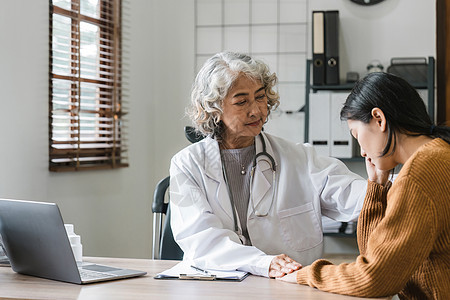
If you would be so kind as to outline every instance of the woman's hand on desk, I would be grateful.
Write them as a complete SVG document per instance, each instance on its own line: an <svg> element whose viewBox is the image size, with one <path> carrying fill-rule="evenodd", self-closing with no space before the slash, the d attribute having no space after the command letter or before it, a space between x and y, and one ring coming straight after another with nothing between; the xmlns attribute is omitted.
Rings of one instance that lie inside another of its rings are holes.
<svg viewBox="0 0 450 300"><path fill-rule="evenodd" d="M283 281L291 283L297 283L297 271L293 272L289 274L286 274L285 276L277 278L277 280Z"/></svg>
<svg viewBox="0 0 450 300"><path fill-rule="evenodd" d="M270 265L269 270L269 277L273 278L276 277L281 277L285 275L293 272L300 269L302 266L301 264L295 261L288 256L284 254L277 255L279 256L274 257Z"/></svg>

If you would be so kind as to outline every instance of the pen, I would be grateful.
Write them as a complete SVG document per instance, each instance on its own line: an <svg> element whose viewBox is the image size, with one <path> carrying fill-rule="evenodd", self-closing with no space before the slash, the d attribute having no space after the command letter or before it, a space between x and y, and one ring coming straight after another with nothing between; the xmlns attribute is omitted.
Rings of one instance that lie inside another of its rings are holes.
<svg viewBox="0 0 450 300"><path fill-rule="evenodd" d="M210 273L206 270L204 270L200 268L193 265L191 265L191 269L192 268L196 270L209 275Z"/></svg>

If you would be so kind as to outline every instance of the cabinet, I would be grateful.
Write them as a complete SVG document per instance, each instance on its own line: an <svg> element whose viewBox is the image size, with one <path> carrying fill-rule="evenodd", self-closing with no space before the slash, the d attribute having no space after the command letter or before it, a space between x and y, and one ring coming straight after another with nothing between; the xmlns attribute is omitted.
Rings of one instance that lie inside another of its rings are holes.
<svg viewBox="0 0 450 300"><path fill-rule="evenodd" d="M326 85L311 85L311 72L312 60L308 59L306 65L305 101L305 105L303 109L305 113L305 123L304 142L309 142L310 132L315 130L318 128L310 128L310 111L311 105L310 101L313 97L310 95L320 91L341 92L350 92L354 84ZM411 85L420 91L427 91L427 96L424 100L427 107L430 118L434 121L435 109L435 92L434 88L435 82L435 62L434 57L428 57L427 68L427 82L418 82ZM345 158L336 156L344 160L362 160L362 158L357 157ZM323 111L327 111L325 107Z"/></svg>

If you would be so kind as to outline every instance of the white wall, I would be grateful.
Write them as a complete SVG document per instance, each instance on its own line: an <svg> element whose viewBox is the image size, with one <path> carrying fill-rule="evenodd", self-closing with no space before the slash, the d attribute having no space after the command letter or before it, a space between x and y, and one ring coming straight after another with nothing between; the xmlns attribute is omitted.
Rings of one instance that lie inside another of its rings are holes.
<svg viewBox="0 0 450 300"><path fill-rule="evenodd" d="M128 67L130 112L128 116L129 148L129 168L117 170L80 172L76 173L50 173L48 169L48 0L43 0L0 1L0 146L0 197L55 202L59 204L66 223L74 223L76 232L81 235L85 255L94 255L129 257L150 257L152 216L151 205L154 187L158 180L168 175L168 169L171 156L188 143L183 134L183 126L189 123L183 119L185 105L189 95L193 72L193 1L161 1L133 0L126 4L125 11L129 18L126 41L130 58L126 60Z"/></svg>
<svg viewBox="0 0 450 300"><path fill-rule="evenodd" d="M49 173L48 164L48 0L0 1L0 197L58 202L66 223L75 223L75 231L81 235L86 256L150 257L152 220L150 208L154 187L158 180L167 175L170 157L188 143L181 129L190 122L183 118L194 74L194 0L130 0L125 11L130 18L127 41L130 56L126 61L129 68L130 87L129 142L130 168L117 170L70 173ZM381 4L368 8L357 7L348 0L309 0L310 9L339 9L341 13L342 70L363 71L370 59L379 58L386 67L391 56L426 56L435 54L435 0L412 1L388 0Z"/></svg>
<svg viewBox="0 0 450 300"><path fill-rule="evenodd" d="M362 76L367 73L366 67L372 60L376 59L380 61L386 70L392 57L421 57L436 56L436 14L435 10L436 0L387 0L372 6L364 6L358 5L348 0L309 0L309 10L339 10L340 14L340 55L341 63L340 74L341 80L345 80L347 71L356 71ZM309 52L311 58L311 46L308 46Z"/></svg>

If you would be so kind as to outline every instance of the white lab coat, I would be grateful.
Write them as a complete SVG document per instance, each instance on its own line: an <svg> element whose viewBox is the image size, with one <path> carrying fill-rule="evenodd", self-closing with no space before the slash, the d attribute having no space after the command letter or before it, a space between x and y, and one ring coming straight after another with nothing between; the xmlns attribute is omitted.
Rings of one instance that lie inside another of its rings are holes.
<svg viewBox="0 0 450 300"><path fill-rule="evenodd" d="M209 269L238 269L257 275L268 276L269 265L274 256L284 253L305 266L322 256L323 238L321 219L322 214L338 221L353 221L357 218L361 209L367 185L366 180L348 170L342 162L333 158L318 156L311 145L295 144L268 134L264 134L267 151L276 160L276 186L272 187L272 171L269 164L263 161L264 157L259 158L254 178L253 196L255 208L263 213L269 211L268 217L256 217L251 202L248 206L247 228L253 246L243 246L238 234L234 232L233 212L226 184L223 177L219 146L217 141L208 137L182 150L172 158L170 170L170 187L171 225L175 239L183 251L185 260L194 260L197 265ZM256 139L256 153L263 151L259 135ZM274 187L276 195L272 205L272 191Z"/></svg>

